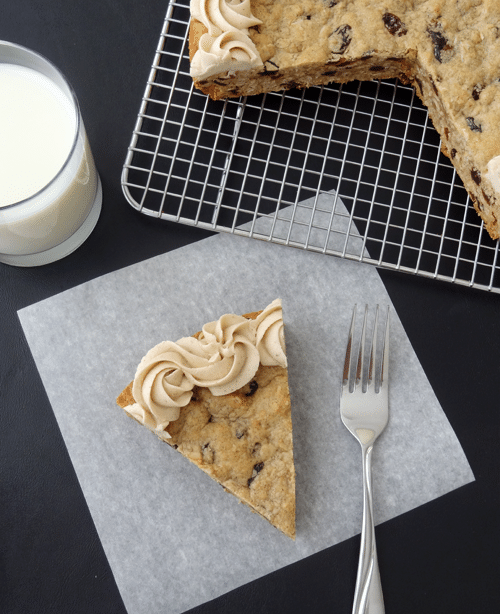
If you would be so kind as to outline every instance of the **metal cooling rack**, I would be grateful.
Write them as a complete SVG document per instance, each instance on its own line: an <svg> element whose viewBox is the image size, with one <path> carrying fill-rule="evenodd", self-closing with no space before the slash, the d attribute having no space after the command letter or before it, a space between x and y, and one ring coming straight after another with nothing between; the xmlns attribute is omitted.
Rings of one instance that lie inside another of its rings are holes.
<svg viewBox="0 0 500 614"><path fill-rule="evenodd" d="M438 279L500 293L498 241L492 241L484 229L452 164L440 153L440 139L412 88L395 81L357 82L215 102L193 88L189 72L188 40L189 0L170 0L163 28L123 170L122 188L131 205L146 215L206 229L237 234L368 263L381 267Z"/></svg>

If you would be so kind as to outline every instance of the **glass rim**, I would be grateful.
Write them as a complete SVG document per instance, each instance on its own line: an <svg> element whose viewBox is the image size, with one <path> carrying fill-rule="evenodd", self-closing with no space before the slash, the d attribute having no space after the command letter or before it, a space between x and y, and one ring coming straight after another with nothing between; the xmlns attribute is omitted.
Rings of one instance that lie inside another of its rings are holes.
<svg viewBox="0 0 500 614"><path fill-rule="evenodd" d="M81 124L81 115L78 100L73 88L67 78L57 66L43 55L24 46L0 39L0 64L13 64L7 60L3 61L2 48L12 48L18 50L26 56L35 56L57 73L67 87L76 113L75 131L71 147L65 160L61 167L51 180L39 190L22 200L6 205L0 206L0 215L4 211L20 208L25 204L49 190L52 186L64 172L68 166L75 151L78 141ZM53 82L52 77L48 77ZM60 85L54 84L58 87Z"/></svg>

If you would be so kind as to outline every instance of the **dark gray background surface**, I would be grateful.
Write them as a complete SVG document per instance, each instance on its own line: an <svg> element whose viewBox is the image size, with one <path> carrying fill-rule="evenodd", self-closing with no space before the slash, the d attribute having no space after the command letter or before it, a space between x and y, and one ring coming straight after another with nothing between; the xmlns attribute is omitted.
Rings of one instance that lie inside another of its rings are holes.
<svg viewBox="0 0 500 614"><path fill-rule="evenodd" d="M152 0L146 4L112 0L77 2L19 0L15 3L0 0L0 38L30 47L53 61L66 75L76 91L103 186L103 211L94 233L78 251L61 261L41 268L23 269L0 265L0 612L9 614L54 613L124 613L122 602L17 317L17 310L103 274L206 237L205 231L146 218L128 206L120 188L120 174L166 10L166 1ZM500 296L382 270L382 278L440 402L463 447L477 481L378 527L377 538L387 614L467 613L488 614L500 609L499 568L500 536L500 455L498 445L500 430L499 384L500 378ZM359 543L359 536L239 589L192 611L202 614L225 613L351 612Z"/></svg>

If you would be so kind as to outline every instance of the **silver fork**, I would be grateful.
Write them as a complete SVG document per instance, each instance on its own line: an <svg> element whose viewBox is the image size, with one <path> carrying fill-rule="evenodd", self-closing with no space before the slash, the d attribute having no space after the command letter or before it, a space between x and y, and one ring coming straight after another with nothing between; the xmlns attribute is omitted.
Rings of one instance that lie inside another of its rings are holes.
<svg viewBox="0 0 500 614"><path fill-rule="evenodd" d="M357 359L353 351L353 339L355 331L356 305L354 307L347 345L342 382L340 405L340 414L343 423L361 445L363 466L363 517L360 553L352 614L381 614L385 613L377 556L373 517L371 470L371 460L374 443L386 426L388 421L389 311L388 309L380 360L377 353L377 341L379 322L379 309L377 305L370 349L366 343L368 306L366 304ZM353 355L356 363L353 369Z"/></svg>

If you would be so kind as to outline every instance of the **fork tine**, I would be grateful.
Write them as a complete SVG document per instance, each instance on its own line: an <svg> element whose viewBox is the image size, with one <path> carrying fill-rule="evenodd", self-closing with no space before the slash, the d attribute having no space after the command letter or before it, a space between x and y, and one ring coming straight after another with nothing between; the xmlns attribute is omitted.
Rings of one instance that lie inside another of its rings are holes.
<svg viewBox="0 0 500 614"><path fill-rule="evenodd" d="M389 376L389 308L388 306L386 317L386 324L384 340L383 351L383 359L381 372L380 379L380 385L381 387L388 382Z"/></svg>
<svg viewBox="0 0 500 614"><path fill-rule="evenodd" d="M355 387L361 382L362 384L363 371L365 360L366 338L367 319L368 311L368 305L365 305L365 309L362 329L359 349L356 376Z"/></svg>
<svg viewBox="0 0 500 614"><path fill-rule="evenodd" d="M350 329L347 344L343 373L343 384L351 385L349 383L351 379L351 360L352 344L354 332L356 316L357 305L355 303L353 310Z"/></svg>
<svg viewBox="0 0 500 614"><path fill-rule="evenodd" d="M374 364L377 356L377 335L378 331L379 311L379 305L377 304L376 308L375 319L372 336L372 344L371 348L369 368L368 375L368 386L370 386L376 376Z"/></svg>

